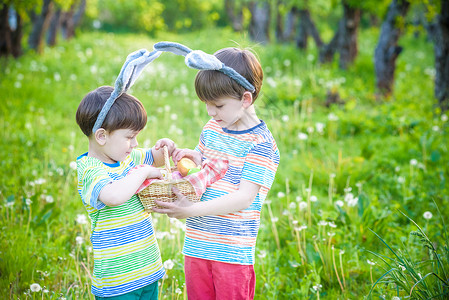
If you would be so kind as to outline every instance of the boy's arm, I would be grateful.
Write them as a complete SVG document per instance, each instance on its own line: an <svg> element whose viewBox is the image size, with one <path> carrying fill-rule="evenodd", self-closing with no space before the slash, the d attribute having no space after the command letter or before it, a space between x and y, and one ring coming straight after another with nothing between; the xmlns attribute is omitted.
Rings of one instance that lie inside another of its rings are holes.
<svg viewBox="0 0 449 300"><path fill-rule="evenodd" d="M195 216L218 215L231 213L243 210L249 207L254 200L261 186L246 180L242 180L240 184L240 189L234 192L212 200L193 203L186 197L177 190L173 189L174 193L178 196L178 200L171 203L158 201L154 202L164 208L152 208L156 212L166 214L172 218L182 219Z"/></svg>
<svg viewBox="0 0 449 300"><path fill-rule="evenodd" d="M162 179L162 175L159 170L148 165L142 167L135 170L130 174L119 180L114 181L108 185L104 186L99 195L99 200L108 206L116 206L120 205L124 203L128 200L135 194L137 190L146 178L157 178Z"/></svg>

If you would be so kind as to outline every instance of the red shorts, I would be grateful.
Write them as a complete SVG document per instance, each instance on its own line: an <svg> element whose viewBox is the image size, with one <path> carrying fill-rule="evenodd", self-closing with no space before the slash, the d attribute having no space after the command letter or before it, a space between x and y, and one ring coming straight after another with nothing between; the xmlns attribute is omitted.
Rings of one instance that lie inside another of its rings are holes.
<svg viewBox="0 0 449 300"><path fill-rule="evenodd" d="M254 299L256 277L253 265L243 265L226 263L196 258L185 256L185 275L187 292L189 300L197 300L210 299L227 300Z"/></svg>

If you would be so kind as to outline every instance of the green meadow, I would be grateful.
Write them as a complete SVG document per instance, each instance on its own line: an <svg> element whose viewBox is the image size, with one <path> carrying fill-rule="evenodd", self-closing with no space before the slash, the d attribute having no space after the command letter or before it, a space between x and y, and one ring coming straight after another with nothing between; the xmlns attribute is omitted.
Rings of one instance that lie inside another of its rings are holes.
<svg viewBox="0 0 449 300"><path fill-rule="evenodd" d="M152 45L161 40L175 41L209 53L228 46L251 47L262 61L265 76L261 96L255 103L259 117L265 121L276 139L281 155L281 160L273 186L262 209L261 224L256 249L256 299L443 299L448 291L449 251L445 225L448 220L446 208L449 200L449 134L448 115L437 111L433 94L434 78L433 45L424 38L406 34L399 42L405 49L398 58L393 96L388 99L376 98L373 56L379 33L379 29L364 29L359 36L359 55L354 65L344 72L337 64L319 65L316 48L300 51L292 45L254 45L244 36L221 29L188 34L161 34L155 39L145 35L86 32L69 41L63 41L53 48L45 48L43 55L28 53L16 60L1 61L0 80L0 128L1 132L0 163L0 293L4 299L94 299L90 293L90 277L93 266L93 255L90 240L90 223L77 191L75 158L87 151L87 140L74 122L78 104L86 93L102 85L113 85L127 54L141 48L152 49ZM186 67L181 57L165 53L146 68L129 92L143 102L148 114L148 124L139 136L139 147L151 147L159 138L170 137L180 147L195 147L202 128L209 118L202 102L197 99L193 84L196 71ZM182 247L184 221L152 214L167 275L160 283L160 299L187 299L184 283ZM340 101L326 104L328 93L338 93ZM38 283L42 289L35 293L30 286Z"/></svg>

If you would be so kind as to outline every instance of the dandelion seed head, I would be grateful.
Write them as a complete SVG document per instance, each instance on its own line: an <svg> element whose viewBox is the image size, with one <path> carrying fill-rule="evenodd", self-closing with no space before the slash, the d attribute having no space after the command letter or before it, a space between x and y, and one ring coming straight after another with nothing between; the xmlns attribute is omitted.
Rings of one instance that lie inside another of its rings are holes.
<svg viewBox="0 0 449 300"><path fill-rule="evenodd" d="M444 122L448 121L448 116L446 114L442 114L441 117L441 121Z"/></svg>
<svg viewBox="0 0 449 300"><path fill-rule="evenodd" d="M166 260L163 264L164 268L168 270L170 270L174 267L174 263L173 260L169 259L170 260Z"/></svg>
<svg viewBox="0 0 449 300"><path fill-rule="evenodd" d="M77 214L76 219L76 223L83 225L88 223L88 222L87 218L85 214Z"/></svg>
<svg viewBox="0 0 449 300"><path fill-rule="evenodd" d="M82 236L77 236L75 240L77 242L75 243L79 245L83 244L84 240Z"/></svg>
<svg viewBox="0 0 449 300"><path fill-rule="evenodd" d="M318 200L316 196L312 195L311 197L310 195L310 201L313 202L317 202L317 200Z"/></svg>
<svg viewBox="0 0 449 300"><path fill-rule="evenodd" d="M30 290L33 292L39 292L41 290L41 286L37 283L34 283L30 285Z"/></svg>
<svg viewBox="0 0 449 300"><path fill-rule="evenodd" d="M306 209L308 205L307 206L307 202L303 201L302 200L299 204L299 207L300 211L304 210Z"/></svg>
<svg viewBox="0 0 449 300"><path fill-rule="evenodd" d="M426 211L425 213L424 211L423 217L427 220L431 219L433 216L433 215L430 211Z"/></svg>
<svg viewBox="0 0 449 300"><path fill-rule="evenodd" d="M315 125L316 131L321 134L325 131L324 130L325 124L320 122L317 122Z"/></svg>
<svg viewBox="0 0 449 300"><path fill-rule="evenodd" d="M258 255L258 257L262 259L266 257L267 253L265 250L261 250Z"/></svg>
<svg viewBox="0 0 449 300"><path fill-rule="evenodd" d="M50 195L46 195L45 197L45 201L48 203L53 203L54 201L54 200L53 196Z"/></svg>
<svg viewBox="0 0 449 300"><path fill-rule="evenodd" d="M411 159L410 161L410 165L415 166L419 163L418 162L416 159Z"/></svg>
<svg viewBox="0 0 449 300"><path fill-rule="evenodd" d="M323 220L322 219L319 223L318 221L318 225L321 226L327 226L328 224L328 222Z"/></svg>
<svg viewBox="0 0 449 300"><path fill-rule="evenodd" d="M77 169L77 165L75 161L71 161L69 165L70 169L75 170Z"/></svg>
<svg viewBox="0 0 449 300"><path fill-rule="evenodd" d="M374 265L377 263L373 261L369 259L368 258L367 263L370 265Z"/></svg>
<svg viewBox="0 0 449 300"><path fill-rule="evenodd" d="M308 135L305 133L302 132L298 133L298 139L301 140L306 140L308 139Z"/></svg>

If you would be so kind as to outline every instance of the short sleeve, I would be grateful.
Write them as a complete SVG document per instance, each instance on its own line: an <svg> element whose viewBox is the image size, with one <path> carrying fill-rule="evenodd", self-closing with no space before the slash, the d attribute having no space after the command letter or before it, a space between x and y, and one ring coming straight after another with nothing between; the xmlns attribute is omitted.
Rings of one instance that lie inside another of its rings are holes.
<svg viewBox="0 0 449 300"><path fill-rule="evenodd" d="M131 154L131 157L135 165L139 165L143 164L152 165L154 161L151 148L149 149L134 148Z"/></svg>
<svg viewBox="0 0 449 300"><path fill-rule="evenodd" d="M279 164L279 151L275 145L269 142L264 142L255 145L246 156L242 171L242 175L241 179L249 181L266 188L270 189L274 179L277 168Z"/></svg>
<svg viewBox="0 0 449 300"><path fill-rule="evenodd" d="M82 167L84 168L79 168L81 172L78 173L78 190L83 202L88 205L98 210L104 208L106 205L99 200L99 195L102 189L107 185L113 181L113 180L108 174L106 170L100 166L95 164L87 164Z"/></svg>
<svg viewBox="0 0 449 300"><path fill-rule="evenodd" d="M204 130L203 130L200 136L198 144L195 148L194 150L200 152L202 155L204 151L205 142L204 144Z"/></svg>

